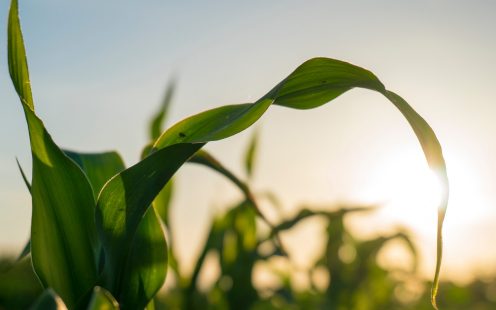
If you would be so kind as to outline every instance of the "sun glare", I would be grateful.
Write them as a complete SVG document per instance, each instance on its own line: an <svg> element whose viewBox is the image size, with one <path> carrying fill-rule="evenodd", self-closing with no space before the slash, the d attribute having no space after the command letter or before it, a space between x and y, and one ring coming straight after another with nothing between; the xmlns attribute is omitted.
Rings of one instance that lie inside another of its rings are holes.
<svg viewBox="0 0 496 310"><path fill-rule="evenodd" d="M379 210L369 215L353 217L350 221L352 228L363 238L379 234L387 234L394 231L399 227L404 227L412 233L417 242L423 263L419 271L428 278L431 274L435 263L438 208L443 198L443 186L436 173L429 168L422 154L413 145L410 147L402 146L395 152L390 152L382 161L375 164L360 177L365 178L362 186L352 196L364 203L378 204ZM450 198L443 230L445 250L442 273L460 281L468 281L478 273L494 269L492 259L494 251L486 256L476 255L482 251L488 253L493 250L486 246L493 234L492 223L494 217L491 206L483 190L487 184L480 181L481 177L472 167L464 150L445 153L450 183ZM466 266L478 266L470 268Z"/></svg>
<svg viewBox="0 0 496 310"><path fill-rule="evenodd" d="M402 159L397 161L404 167L390 171L389 181L391 181L390 188L392 195L390 203L402 208L405 207L411 207L414 209L421 209L434 210L439 207L442 200L442 188L438 176L425 164L402 163Z"/></svg>
<svg viewBox="0 0 496 310"><path fill-rule="evenodd" d="M405 225L412 228L416 231L422 233L430 233L435 230L435 219L437 215L437 210L442 200L442 187L441 182L437 175L430 169L422 156L418 156L418 152L412 151L405 149L392 154L381 163L379 163L371 174L369 180L369 185L361 193L362 198L366 201L379 203L381 206L381 213L387 217L391 224L395 223Z"/></svg>

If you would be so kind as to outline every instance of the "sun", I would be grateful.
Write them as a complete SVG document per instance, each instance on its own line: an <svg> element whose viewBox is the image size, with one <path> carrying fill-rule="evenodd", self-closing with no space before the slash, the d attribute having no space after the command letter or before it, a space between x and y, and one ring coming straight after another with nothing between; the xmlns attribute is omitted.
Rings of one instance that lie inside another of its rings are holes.
<svg viewBox="0 0 496 310"><path fill-rule="evenodd" d="M442 201L443 196L441 180L428 166L422 154L414 149L404 148L391 153L374 167L368 177L368 181L360 193L360 200L379 204L381 217L388 222L388 226L395 225L405 226L421 234L431 234L436 229L437 211Z"/></svg>

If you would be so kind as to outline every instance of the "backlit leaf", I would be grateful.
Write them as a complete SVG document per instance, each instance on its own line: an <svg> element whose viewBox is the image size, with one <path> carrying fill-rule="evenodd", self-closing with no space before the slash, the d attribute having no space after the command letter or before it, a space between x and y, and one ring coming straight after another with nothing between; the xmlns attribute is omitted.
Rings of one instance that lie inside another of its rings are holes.
<svg viewBox="0 0 496 310"><path fill-rule="evenodd" d="M15 88L21 100L28 126L33 161L32 204L31 250L34 269L45 288L52 287L70 308L74 308L84 295L93 287L97 277L95 255L97 248L97 239L94 218L94 209L95 203L90 185L80 168L62 152L54 142L41 121L35 114L24 45L19 21L17 0L12 0L8 24L8 49L9 71Z"/></svg>
<svg viewBox="0 0 496 310"><path fill-rule="evenodd" d="M141 253L128 254L134 248L141 250L139 241L143 239L143 234L153 236L153 245L162 244L162 249L166 251L163 233L159 236L156 223L150 219L153 226L138 227L153 200L179 167L193 155L204 144L191 144L177 144L155 152L133 166L123 171L111 179L104 187L100 193L98 200L96 214L96 221L99 233L105 253L105 267L103 276L106 287L119 301L128 288L127 285L133 285L129 281L128 266L130 261L137 261L136 255ZM165 278L165 268L163 273L159 272L153 275L156 279L149 283L155 288L138 288L144 290L139 292L141 297L150 295L152 291L157 292ZM153 254L153 262L143 261L153 267L164 262L164 254L158 252ZM129 301L124 305L145 304L150 300L134 300L133 302ZM155 212L148 212L149 216L155 216ZM166 268L166 262L162 267Z"/></svg>
<svg viewBox="0 0 496 310"><path fill-rule="evenodd" d="M163 284L167 268L167 246L162 228L156 214L153 210L149 209L138 225L138 229L134 238L128 255L121 255L125 263L124 277L119 284L119 294L117 296L124 309L135 309L144 308L157 291ZM94 153L79 153L67 151L64 152L81 167L87 176L94 190L95 194L99 193L102 186L112 177L125 169L124 163L121 158L116 152Z"/></svg>
<svg viewBox="0 0 496 310"><path fill-rule="evenodd" d="M168 258L168 251L164 233L158 217L154 208L148 208L143 218L139 224L130 248L130 254L124 268L124 277L122 281L122 288L120 292L119 300L123 309L144 309L164 283L167 270Z"/></svg>

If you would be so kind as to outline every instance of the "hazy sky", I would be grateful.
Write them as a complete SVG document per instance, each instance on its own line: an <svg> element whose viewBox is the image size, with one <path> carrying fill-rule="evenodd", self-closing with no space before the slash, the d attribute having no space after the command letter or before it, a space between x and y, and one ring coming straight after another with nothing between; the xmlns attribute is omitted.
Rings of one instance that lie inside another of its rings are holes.
<svg viewBox="0 0 496 310"><path fill-rule="evenodd" d="M185 1L101 1L21 0L20 7L36 108L57 143L63 147L83 151L119 150L129 164L135 163L146 140L146 123L158 106L168 79L172 76L178 77L178 87L172 110L171 122L214 106L255 101L306 59L318 56L342 59L372 70L388 88L402 95L434 128L444 149L452 190L445 228L445 260L443 274L461 278L471 273L482 274L495 269L496 250L494 243L496 212L496 149L495 96L493 90L496 80L495 1L489 1ZM364 90L353 90L326 106L310 111L297 111L273 106L260 122L261 145L254 187L259 190L270 189L279 195L288 214L295 212L303 203L329 207L338 202L381 202L385 205L375 216L353 219L354 228L362 236L385 232L403 224L414 230L427 262L422 269L432 274L435 242L435 199L422 153L412 131L397 110L380 95ZM0 248L10 251L18 250L29 236L30 199L15 165L15 156L30 171L28 136L22 111L7 72L6 39L7 0L0 3L0 24L6 27L0 33L0 199ZM240 195L227 182L204 169L186 167L180 176L173 216L174 227L183 259L190 262L205 234L210 215ZM250 132L223 141L209 144L207 149L241 175L241 158ZM292 240L304 239L317 249L321 232L319 226L306 225ZM294 242L289 246L295 249L302 245ZM308 259L296 256L300 263Z"/></svg>

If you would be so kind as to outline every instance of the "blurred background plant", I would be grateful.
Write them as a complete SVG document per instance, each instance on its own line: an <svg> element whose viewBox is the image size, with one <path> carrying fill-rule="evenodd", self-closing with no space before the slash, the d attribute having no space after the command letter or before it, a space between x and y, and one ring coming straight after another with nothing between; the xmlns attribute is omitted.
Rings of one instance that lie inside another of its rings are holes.
<svg viewBox="0 0 496 310"><path fill-rule="evenodd" d="M433 309L430 300L430 281L420 278L416 272L418 261L417 250L408 230L400 229L395 233L370 239L361 239L353 235L345 221L346 217L374 212L379 206L358 206L328 205L324 208L320 206L301 206L299 212L292 217L284 218L280 214L277 224L271 229L262 221L258 221L251 201L241 200L214 217L192 273L186 276L175 273L174 278L163 290L156 302L157 308L170 309ZM309 218L321 218L325 223L325 228L321 233L324 237L325 247L310 268L303 270L294 264L285 249L272 238L277 234L283 235ZM493 309L496 304L496 279L492 277L485 279L477 279L464 285L447 282L441 283L443 293L438 302L440 309ZM409 268L389 268L379 263L379 256L393 240L401 240L400 246L404 247L411 257ZM252 137L246 150L244 165L246 175L253 175L259 130ZM271 201L271 206L276 210L281 208L280 203L274 193L264 191L255 196ZM210 279L203 279L209 285L201 284L201 273L210 274ZM263 281L256 281L257 273L266 273ZM218 271L214 276L208 269Z"/></svg>

